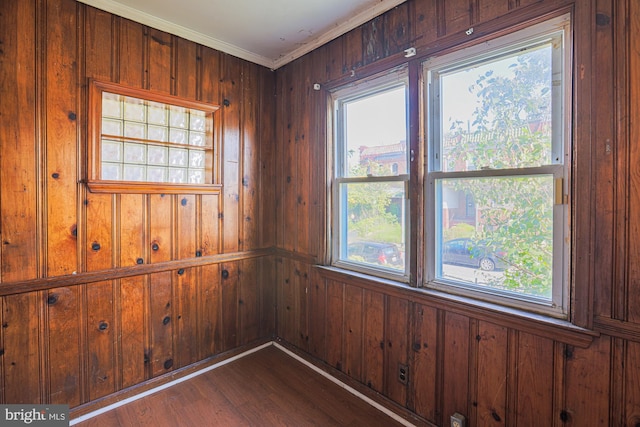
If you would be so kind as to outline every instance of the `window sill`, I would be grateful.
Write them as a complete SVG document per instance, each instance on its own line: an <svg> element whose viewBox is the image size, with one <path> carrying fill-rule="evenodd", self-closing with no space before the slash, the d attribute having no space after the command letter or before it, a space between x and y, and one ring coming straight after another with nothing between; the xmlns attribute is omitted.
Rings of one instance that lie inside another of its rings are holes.
<svg viewBox="0 0 640 427"><path fill-rule="evenodd" d="M141 194L212 194L216 195L220 193L222 188L222 184L183 184L161 183L138 182L122 181L88 181L87 184L90 192L95 193Z"/></svg>
<svg viewBox="0 0 640 427"><path fill-rule="evenodd" d="M315 265L323 277L364 287L389 295L407 299L408 301L431 306L451 312L467 316L476 319L488 321L503 326L534 334L563 343L581 348L588 348L595 337L599 336L598 332L577 326L568 321L473 299L468 297L454 295L437 290L412 287L405 283L346 270L332 266Z"/></svg>

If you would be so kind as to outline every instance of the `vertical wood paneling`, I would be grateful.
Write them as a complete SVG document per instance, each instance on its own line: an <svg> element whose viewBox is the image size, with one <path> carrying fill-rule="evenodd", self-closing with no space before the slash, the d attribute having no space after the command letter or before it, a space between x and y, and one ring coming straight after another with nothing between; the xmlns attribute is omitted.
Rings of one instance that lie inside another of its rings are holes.
<svg viewBox="0 0 640 427"><path fill-rule="evenodd" d="M136 276L120 280L120 294L119 308L120 320L119 324L120 340L119 365L120 369L121 387L125 388L144 381L147 377L145 372L148 365L145 359L148 337L148 326L144 320L149 315L146 276Z"/></svg>
<svg viewBox="0 0 640 427"><path fill-rule="evenodd" d="M464 31L470 28L473 22L472 9L472 4L473 0L440 0L443 13L440 18L442 24L444 28L444 32L440 34L441 36L453 34L460 31Z"/></svg>
<svg viewBox="0 0 640 427"><path fill-rule="evenodd" d="M327 287L326 282L315 269L312 272L312 278L309 290L309 352L314 356L324 360L326 356L326 328L328 320L327 317Z"/></svg>
<svg viewBox="0 0 640 427"><path fill-rule="evenodd" d="M240 197L242 201L242 210L240 214L241 242L240 249L245 250L260 247L259 235L260 225L259 209L260 183L260 127L262 123L260 117L261 95L260 74L256 68L245 63L242 70L243 80L243 99L242 103L243 113L241 124L243 141L241 186Z"/></svg>
<svg viewBox="0 0 640 427"><path fill-rule="evenodd" d="M553 425L552 403L553 381L553 341L526 333L520 333L518 341L517 380L517 388L516 392L517 400L517 409L513 412L517 413L517 425Z"/></svg>
<svg viewBox="0 0 640 427"><path fill-rule="evenodd" d="M363 46L363 27L357 27L356 29L352 30L343 36L343 43L342 47L343 55L343 59L342 74L346 74L353 70L362 66L363 64L364 51Z"/></svg>
<svg viewBox="0 0 640 427"><path fill-rule="evenodd" d="M243 92L242 63L236 58L226 55L223 61L223 80L221 84L223 103L221 115L224 128L222 139L224 196L223 223L222 231L223 235L223 249L225 253L239 250L240 224L239 214L241 213L240 186L242 168L240 163L242 148L242 135L240 127L243 105Z"/></svg>
<svg viewBox="0 0 640 427"><path fill-rule="evenodd" d="M383 16L384 22L384 37L383 41L385 57L395 54L409 47L410 27L411 21L408 14L411 7L409 2L406 2L392 9Z"/></svg>
<svg viewBox="0 0 640 427"><path fill-rule="evenodd" d="M308 300L309 292L309 265L302 262L297 262L295 267L296 301L296 313L298 327L296 328L297 346L305 351L308 351L308 338L309 334L308 319L308 308L309 304Z"/></svg>
<svg viewBox="0 0 640 427"><path fill-rule="evenodd" d="M306 254L313 253L310 246L311 234L317 232L317 228L313 230L310 219L310 205L309 201L312 191L310 174L314 160L310 146L307 142L307 138L311 133L311 107L310 102L313 92L312 83L310 79L312 63L311 58L305 57L294 70L295 75L300 76L296 81L295 98L294 105L299 106L297 110L299 119L293 127L294 131L294 145L295 149L294 160L296 168L295 179L295 202L297 238L296 251Z"/></svg>
<svg viewBox="0 0 640 427"><path fill-rule="evenodd" d="M239 282L239 321L240 339L239 343L242 345L252 342L258 339L260 335L260 321L262 312L261 307L261 300L265 285L265 278L261 278L258 274L258 265L259 261L254 259L242 261L239 270L240 281Z"/></svg>
<svg viewBox="0 0 640 427"><path fill-rule="evenodd" d="M150 297L150 347L147 354L150 366L151 377L155 377L173 369L174 367L174 345L173 341L175 320L173 303L172 280L172 272L162 272L150 275Z"/></svg>
<svg viewBox="0 0 640 427"><path fill-rule="evenodd" d="M173 219L173 209L175 196L162 194L153 194L148 196L149 205L150 227L150 262L160 262L172 260L173 255L173 237L172 233Z"/></svg>
<svg viewBox="0 0 640 427"><path fill-rule="evenodd" d="M327 281L327 300L326 353L326 362L340 370L342 369L344 359L343 350L344 331L343 327L344 309L344 284L332 281Z"/></svg>
<svg viewBox="0 0 640 427"><path fill-rule="evenodd" d="M631 426L637 426L640 422L640 387L637 385L640 384L640 353L640 343L636 342L629 342L627 348L624 374L625 378L626 411L625 424Z"/></svg>
<svg viewBox="0 0 640 427"><path fill-rule="evenodd" d="M81 294L79 285L73 287L63 287L52 290L46 295L47 311L47 346L48 351L47 370L50 388L49 393L50 403L61 404L67 404L74 407L82 402L81 359L84 355L80 354L81 333L79 329L82 303L79 298Z"/></svg>
<svg viewBox="0 0 640 427"><path fill-rule="evenodd" d="M115 336L116 332L115 318L113 310L113 283L108 281L91 284L87 286L87 300L95 303L87 306L87 336L89 384L89 399L93 400L107 395L116 391L115 367L117 362L114 344L116 340Z"/></svg>
<svg viewBox="0 0 640 427"><path fill-rule="evenodd" d="M174 299L176 306L174 309L174 315L176 327L175 352L176 367L182 367L192 363L198 360L198 333L199 317L197 299L198 295L197 290L196 273L194 269L180 269L173 272L174 290L175 294Z"/></svg>
<svg viewBox="0 0 640 427"><path fill-rule="evenodd" d="M161 92L170 93L174 90L175 69L173 70L172 53L174 37L161 31L145 27L147 36L146 40L148 51L148 67L147 69L148 89Z"/></svg>
<svg viewBox="0 0 640 427"><path fill-rule="evenodd" d="M177 258L179 259L192 258L196 256L196 197L193 195L178 195L176 226L178 238L175 243L178 249Z"/></svg>
<svg viewBox="0 0 640 427"><path fill-rule="evenodd" d="M46 87L45 91L46 109L45 133L46 137L46 177L47 265L47 276L54 276L72 273L77 270L78 258L75 234L77 223L77 199L76 184L78 180L76 164L77 158L77 121L78 109L76 92L77 86L77 25L76 2L72 0L46 2Z"/></svg>
<svg viewBox="0 0 640 427"><path fill-rule="evenodd" d="M1 309L0 348L2 352L0 359L2 390L1 396L6 403L26 404L35 403L42 403L41 396L41 385L49 384L40 368L40 361L43 356L43 351L40 339L39 319L42 309L42 300L37 293L4 296L0 301Z"/></svg>
<svg viewBox="0 0 640 427"><path fill-rule="evenodd" d="M414 328L413 333L411 376L411 398L413 402L413 410L419 415L433 422L437 421L438 403L437 365L438 367L437 352L438 345L437 338L437 325L438 313L436 309L415 303L413 313Z"/></svg>
<svg viewBox="0 0 640 427"><path fill-rule="evenodd" d="M202 359L208 357L221 350L222 324L221 284L220 273L220 269L218 265L208 265L201 267L201 278L200 295L198 299L200 310L200 315L199 342Z"/></svg>
<svg viewBox="0 0 640 427"><path fill-rule="evenodd" d="M480 0L475 2L478 6L477 9L477 18L479 22L485 22L499 17L509 12L510 4L510 0Z"/></svg>
<svg viewBox="0 0 640 427"><path fill-rule="evenodd" d="M364 316L363 327L363 353L362 372L363 382L369 387L379 392L383 392L384 388L384 353L385 345L384 326L385 316L384 295L380 293L371 291L365 289L363 299L363 312Z"/></svg>
<svg viewBox="0 0 640 427"><path fill-rule="evenodd" d="M281 97L280 105L285 115L285 123L282 124L280 137L282 150L278 170L282 171L280 175L280 182L281 188L279 196L278 215L282 217L281 226L278 231L278 244L286 250L294 251L296 247L297 229L296 217L297 213L295 193L296 195L297 172L295 134L294 120L295 116L292 109L293 101L296 97L294 73L292 67L286 66L279 80Z"/></svg>
<svg viewBox="0 0 640 427"><path fill-rule="evenodd" d="M112 236L112 209L114 196L109 194L89 194L84 204L86 211L86 241L84 245L86 256L86 271L93 271L110 268L114 265L112 260L114 254Z"/></svg>
<svg viewBox="0 0 640 427"><path fill-rule="evenodd" d="M386 39L385 35L384 16L378 16L360 27L362 29L363 49L363 65L373 63L385 57L385 45L384 43Z"/></svg>
<svg viewBox="0 0 640 427"><path fill-rule="evenodd" d="M119 219L120 228L118 234L120 238L119 252L120 256L119 265L123 267L146 263L149 260L148 253L151 249L147 249L145 243L146 229L144 220L145 202L146 196L134 194L124 194L119 196L119 210L120 214Z"/></svg>
<svg viewBox="0 0 640 427"><path fill-rule="evenodd" d="M443 371L442 400L443 408L442 412L443 416L443 420L449 420L450 416L457 412L464 414L468 413L469 358L469 338L470 334L469 317L447 312L444 316L444 334L442 367Z"/></svg>
<svg viewBox="0 0 640 427"><path fill-rule="evenodd" d="M117 63L119 67L118 72L120 83L135 87L145 87L147 79L148 55L148 50L146 46L146 30L142 25L125 19L120 19L120 29L119 40L120 42L118 47L119 55ZM131 58L139 58L135 62Z"/></svg>
<svg viewBox="0 0 640 427"><path fill-rule="evenodd" d="M257 184L259 191L257 206L260 218L253 218L253 227L257 227L260 235L260 247L267 247L276 246L276 230L277 224L275 203L277 192L276 180L277 150L275 134L276 130L274 101L275 97L275 74L263 69L259 74L260 82L260 103L257 107L261 113L258 117L260 122L259 137L260 158L257 163L259 167L258 174L259 183Z"/></svg>
<svg viewBox="0 0 640 427"><path fill-rule="evenodd" d="M508 390L508 379L507 375L508 359L508 329L486 322L479 322L477 339L478 347L476 364L477 380L477 388L474 399L477 403L477 420L476 425L497 426L506 426L506 398Z"/></svg>
<svg viewBox="0 0 640 427"><path fill-rule="evenodd" d="M387 365L385 383L386 394L389 398L403 406L406 406L407 398L407 385L399 381L399 375L400 365L408 366L409 314L409 303L405 298L387 297L386 306L386 313L385 336L387 345L386 348L386 357ZM407 375L407 381L411 381L412 373L409 371Z"/></svg>
<svg viewBox="0 0 640 427"><path fill-rule="evenodd" d="M363 316L364 312L363 301L363 292L361 287L346 285L344 291L344 305L349 308L344 311L344 325L343 329L345 335L343 372L362 383L363 347Z"/></svg>
<svg viewBox="0 0 640 427"><path fill-rule="evenodd" d="M36 19L35 2L11 1L0 4L0 39L2 43L0 54L0 117L2 121L0 128L0 139L2 146L2 154L0 158L0 218L0 233L2 240L0 247L0 282L34 279L38 275L36 190L37 180L33 179L37 169L36 130L34 126L36 118L36 104L34 87L36 82L36 64L34 60L36 49L35 31Z"/></svg>
<svg viewBox="0 0 640 427"><path fill-rule="evenodd" d="M566 410L569 415L569 419L574 426L586 425L595 426L604 426L609 425L609 396L611 395L610 382L611 351L612 342L609 337L603 336L593 342L589 349L568 348L566 352L567 360L566 364L565 385Z"/></svg>
<svg viewBox="0 0 640 427"><path fill-rule="evenodd" d="M238 287L239 283L238 270L238 263L225 263L220 266L222 275L221 286L221 294L222 320L221 328L222 334L222 351L231 349L237 346L239 342L238 315Z"/></svg>
<svg viewBox="0 0 640 427"><path fill-rule="evenodd" d="M414 41L413 45L419 44L422 45L426 45L437 39L438 35L438 12L437 4L438 0L422 0L407 3L412 9L412 13L409 15L414 17L411 24L411 40Z"/></svg>

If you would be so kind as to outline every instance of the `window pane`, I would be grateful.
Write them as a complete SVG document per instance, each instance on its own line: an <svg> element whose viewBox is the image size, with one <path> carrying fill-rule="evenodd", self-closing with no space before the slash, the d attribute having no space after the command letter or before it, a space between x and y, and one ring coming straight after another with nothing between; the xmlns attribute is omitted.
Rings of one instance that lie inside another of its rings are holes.
<svg viewBox="0 0 640 427"><path fill-rule="evenodd" d="M441 111L440 118L441 170L445 172L533 167L553 164L552 157L552 58L553 48L551 42L521 52L450 71L442 72L439 77Z"/></svg>
<svg viewBox="0 0 640 427"><path fill-rule="evenodd" d="M377 93L367 97L348 102L343 105L343 117L346 142L344 146L344 167L343 176L360 177L369 175L378 176L389 176L407 173L407 136L405 87L401 86L386 91Z"/></svg>
<svg viewBox="0 0 640 427"><path fill-rule="evenodd" d="M436 277L472 287L488 288L551 300L552 293L554 179L552 175L533 176L444 179L436 180L436 253Z"/></svg>
<svg viewBox="0 0 640 427"><path fill-rule="evenodd" d="M404 271L405 267L404 259L405 245L405 205L404 182L383 183L357 183L341 184L340 195L344 208L341 218L342 229L340 238L343 245L340 258L347 261Z"/></svg>

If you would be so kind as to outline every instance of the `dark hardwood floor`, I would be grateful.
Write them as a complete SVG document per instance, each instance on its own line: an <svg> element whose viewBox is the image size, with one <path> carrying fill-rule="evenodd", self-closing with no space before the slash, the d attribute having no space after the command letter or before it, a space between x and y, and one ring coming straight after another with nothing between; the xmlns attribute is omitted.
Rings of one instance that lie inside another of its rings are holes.
<svg viewBox="0 0 640 427"><path fill-rule="evenodd" d="M180 427L225 426L397 426L401 424L275 347L270 346L198 376L77 424L82 427L131 426Z"/></svg>

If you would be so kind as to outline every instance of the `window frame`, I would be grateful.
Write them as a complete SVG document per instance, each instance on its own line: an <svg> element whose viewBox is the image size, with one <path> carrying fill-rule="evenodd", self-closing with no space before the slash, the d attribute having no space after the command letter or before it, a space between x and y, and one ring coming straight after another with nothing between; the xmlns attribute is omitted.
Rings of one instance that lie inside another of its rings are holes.
<svg viewBox="0 0 640 427"><path fill-rule="evenodd" d="M327 157L329 166L330 186L329 194L330 230L329 261L331 265L343 269L401 282L408 283L410 278L410 202L409 198L410 162L409 91L409 74L406 65L381 74L377 74L334 89L330 92L329 103L329 124L332 143L328 145ZM342 184L375 183L401 183L404 187L404 248L404 267L403 271L342 259L342 253L346 249L347 241L342 242L345 212L341 214L343 196L341 190ZM404 174L381 176L352 177L344 176L347 147L344 123L342 119L342 107L347 103L398 88L405 87L406 170Z"/></svg>
<svg viewBox="0 0 640 427"><path fill-rule="evenodd" d="M169 194L220 194L223 185L219 182L219 157L215 135L215 122L214 115L220 106L205 102L188 99L168 94L122 85L117 83L94 80L89 80L87 178L86 183L90 191L94 193ZM102 104L103 92L129 97L180 107L199 110L205 112L207 122L205 136L206 140L204 153L206 157L205 178L205 183L180 183L118 180L105 180L101 178L102 117Z"/></svg>
<svg viewBox="0 0 640 427"><path fill-rule="evenodd" d="M422 85L424 92L423 102L425 127L425 150L427 157L425 165L425 216L424 261L425 271L422 287L559 318L567 319L570 313L571 231L569 223L571 202L569 193L572 164L571 152L572 142L572 42L571 17L568 13L495 38L485 42L427 59L422 64ZM449 178L467 178L541 176L551 173L554 177L553 239L552 295L551 302L528 296L519 296L515 293L483 288L437 277L437 267L443 265L436 249L442 245L437 232L437 180ZM435 74L472 66L477 63L502 58L523 48L535 46L553 35L562 38L562 49L554 49L552 74L556 80L557 67L561 67L562 84L560 88L554 86L552 97L552 164L537 167L446 172L440 169L440 104L435 101L441 95L433 80Z"/></svg>

